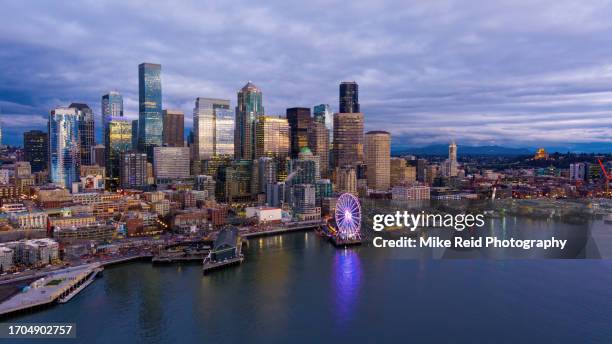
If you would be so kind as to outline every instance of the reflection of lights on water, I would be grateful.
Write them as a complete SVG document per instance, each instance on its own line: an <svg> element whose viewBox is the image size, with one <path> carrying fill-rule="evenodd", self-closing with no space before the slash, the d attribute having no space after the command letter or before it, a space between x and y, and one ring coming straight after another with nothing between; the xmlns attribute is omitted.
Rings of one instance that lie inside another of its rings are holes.
<svg viewBox="0 0 612 344"><path fill-rule="evenodd" d="M341 325L348 322L354 317L356 311L355 309L359 294L362 276L362 272L359 255L355 251L348 249L336 251L333 267L333 284L334 289L336 318Z"/></svg>

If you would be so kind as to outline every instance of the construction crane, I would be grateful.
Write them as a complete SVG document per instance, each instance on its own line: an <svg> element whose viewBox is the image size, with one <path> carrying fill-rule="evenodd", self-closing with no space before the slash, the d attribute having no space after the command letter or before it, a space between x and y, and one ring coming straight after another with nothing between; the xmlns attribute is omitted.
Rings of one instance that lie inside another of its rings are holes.
<svg viewBox="0 0 612 344"><path fill-rule="evenodd" d="M300 167L298 167L288 175L284 181L286 183L290 182L298 173L302 171L302 168Z"/></svg>
<svg viewBox="0 0 612 344"><path fill-rule="evenodd" d="M598 162L603 172L605 180L605 194L608 195L609 193L609 185L612 180L612 176L608 175L608 174L601 160L599 159L598 158Z"/></svg>

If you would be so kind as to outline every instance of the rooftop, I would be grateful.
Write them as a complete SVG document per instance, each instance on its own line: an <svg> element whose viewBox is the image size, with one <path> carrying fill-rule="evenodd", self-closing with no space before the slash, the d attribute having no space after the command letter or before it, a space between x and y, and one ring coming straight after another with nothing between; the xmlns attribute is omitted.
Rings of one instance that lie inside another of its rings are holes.
<svg viewBox="0 0 612 344"><path fill-rule="evenodd" d="M386 131L383 131L378 130L374 131L369 131L365 134L368 135L374 135L379 134L390 135L390 133Z"/></svg>
<svg viewBox="0 0 612 344"><path fill-rule="evenodd" d="M259 91L259 88L256 86L250 81L248 81L246 85L240 90L245 91Z"/></svg>

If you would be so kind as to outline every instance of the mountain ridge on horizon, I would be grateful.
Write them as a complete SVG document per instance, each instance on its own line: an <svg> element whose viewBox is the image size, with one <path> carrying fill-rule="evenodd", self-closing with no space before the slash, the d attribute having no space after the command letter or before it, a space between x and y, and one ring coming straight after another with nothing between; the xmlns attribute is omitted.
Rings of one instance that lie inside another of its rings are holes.
<svg viewBox="0 0 612 344"><path fill-rule="evenodd" d="M580 143L556 144L543 145L539 147L523 146L525 147L514 147L498 145L465 145L457 144L457 151L458 155L533 155L538 148L543 148L550 153L565 153L569 152L574 153L581 153L608 154L612 153L612 142L593 142L589 143ZM429 155L448 155L448 144L433 144L422 146L414 146L407 144L398 144L391 147L392 154L406 154Z"/></svg>

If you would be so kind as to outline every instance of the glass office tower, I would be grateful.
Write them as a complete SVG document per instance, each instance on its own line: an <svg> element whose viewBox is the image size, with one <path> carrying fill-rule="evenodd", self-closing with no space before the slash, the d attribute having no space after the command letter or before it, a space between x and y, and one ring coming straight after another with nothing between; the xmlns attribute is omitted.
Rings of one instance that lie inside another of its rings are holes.
<svg viewBox="0 0 612 344"><path fill-rule="evenodd" d="M162 95L161 82L161 64L143 63L139 65L139 134L138 136L139 150L146 153L151 160L152 158L152 147L161 146L163 141Z"/></svg>
<svg viewBox="0 0 612 344"><path fill-rule="evenodd" d="M163 145L170 147L184 147L184 115L183 111L171 109L163 110Z"/></svg>
<svg viewBox="0 0 612 344"><path fill-rule="evenodd" d="M364 134L364 117L362 113L336 113L334 117L333 159L334 167L343 167L347 165L354 165L359 162L363 162Z"/></svg>
<svg viewBox="0 0 612 344"><path fill-rule="evenodd" d="M139 134L138 125L139 120L132 120L132 150L137 150L138 148L138 132Z"/></svg>
<svg viewBox="0 0 612 344"><path fill-rule="evenodd" d="M233 110L219 108L215 110L215 155L220 156L234 156L234 141L235 119L235 114Z"/></svg>
<svg viewBox="0 0 612 344"><path fill-rule="evenodd" d="M92 165L92 149L95 145L95 137L94 118L92 109L87 104L79 103L73 103L68 106L77 110L78 117L79 135L81 154L80 160L82 165Z"/></svg>
<svg viewBox="0 0 612 344"><path fill-rule="evenodd" d="M107 123L105 135L106 175L108 182L107 184L112 190L119 186L120 170L121 154L130 151L132 148L132 122L122 117L109 117Z"/></svg>
<svg viewBox="0 0 612 344"><path fill-rule="evenodd" d="M358 84L355 82L341 82L339 89L339 113L360 113L360 107L358 99Z"/></svg>
<svg viewBox="0 0 612 344"><path fill-rule="evenodd" d="M331 144L333 141L333 113L329 104L320 104L313 107L313 111L314 121L324 123L329 132L329 143Z"/></svg>
<svg viewBox="0 0 612 344"><path fill-rule="evenodd" d="M32 130L24 133L24 160L30 162L32 172L34 173L43 171L47 169L48 161L48 133L38 130Z"/></svg>
<svg viewBox="0 0 612 344"><path fill-rule="evenodd" d="M230 104L230 100L197 97L193 113L194 151L193 149L194 160L200 160L209 159L216 154L216 121L218 112L224 110L229 110Z"/></svg>
<svg viewBox="0 0 612 344"><path fill-rule="evenodd" d="M290 127L286 118L282 118L269 116L261 116L257 119L256 130L256 158L263 157L273 157L281 161L288 157L290 152Z"/></svg>
<svg viewBox="0 0 612 344"><path fill-rule="evenodd" d="M310 110L310 108L295 107L286 109L286 117L290 126L291 132L291 157L296 159L302 148L308 147L308 129L312 120Z"/></svg>
<svg viewBox="0 0 612 344"><path fill-rule="evenodd" d="M105 133L107 124L110 119L113 118L123 117L123 100L122 96L119 92L115 91L110 91L110 92L102 96L101 107L101 115L103 127L103 133Z"/></svg>
<svg viewBox="0 0 612 344"><path fill-rule="evenodd" d="M253 84L249 81L238 93L237 97L238 99L236 110L236 117L234 143L235 155L235 159L245 159L252 160L255 154L256 138L255 127L257 117L264 115L264 109L262 101L262 92Z"/></svg>
<svg viewBox="0 0 612 344"><path fill-rule="evenodd" d="M59 186L67 188L71 188L73 182L78 182L80 178L81 152L79 132L79 110L75 108L69 108L61 107L55 109L50 112L49 123L49 156L50 178L51 182Z"/></svg>

